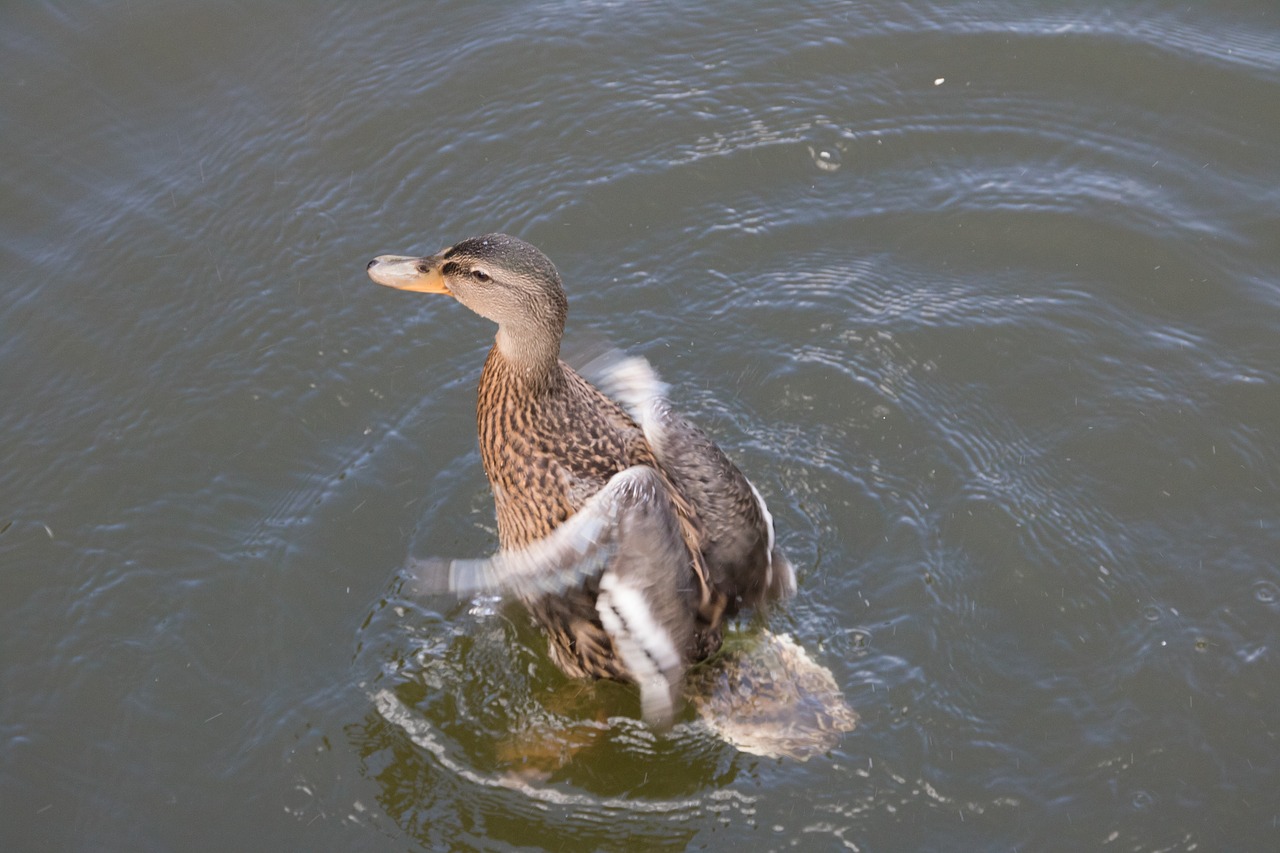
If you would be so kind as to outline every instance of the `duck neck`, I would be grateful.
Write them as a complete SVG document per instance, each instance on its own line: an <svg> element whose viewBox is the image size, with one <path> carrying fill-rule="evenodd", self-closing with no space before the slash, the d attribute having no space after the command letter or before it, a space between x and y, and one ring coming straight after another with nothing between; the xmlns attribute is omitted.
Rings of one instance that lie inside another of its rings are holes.
<svg viewBox="0 0 1280 853"><path fill-rule="evenodd" d="M530 327L512 328L506 322L500 326L495 339L494 352L504 363L505 372L516 382L534 387L543 387L553 383L554 377L558 375L560 341L563 325L563 321L555 328L540 324Z"/></svg>

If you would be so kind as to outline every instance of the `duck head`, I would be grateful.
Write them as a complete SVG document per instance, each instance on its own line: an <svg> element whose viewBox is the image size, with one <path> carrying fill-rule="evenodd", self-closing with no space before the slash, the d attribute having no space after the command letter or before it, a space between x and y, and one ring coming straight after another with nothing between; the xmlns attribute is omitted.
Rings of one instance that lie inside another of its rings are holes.
<svg viewBox="0 0 1280 853"><path fill-rule="evenodd" d="M509 235L494 233L473 237L428 256L380 255L368 263L368 274L375 283L403 290L450 295L474 312L498 324L497 346L500 352L513 362L528 363L557 359L567 311L567 301L558 272L546 255L529 243Z"/></svg>

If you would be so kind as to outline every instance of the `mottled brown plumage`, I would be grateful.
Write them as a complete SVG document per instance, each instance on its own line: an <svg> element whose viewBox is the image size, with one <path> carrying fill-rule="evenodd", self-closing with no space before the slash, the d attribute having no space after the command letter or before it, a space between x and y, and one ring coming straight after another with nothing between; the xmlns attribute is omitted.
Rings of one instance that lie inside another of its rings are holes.
<svg viewBox="0 0 1280 853"><path fill-rule="evenodd" d="M477 400L477 426L482 460L494 496L500 546L514 552L549 536L620 472L635 465L661 470L642 431L625 411L558 359L545 373L516 370L496 345L490 352L481 375ZM522 598L548 633L551 654L562 670L573 676L630 679L596 613L597 579L588 577L582 585L557 593ZM725 606L725 594L708 586L706 568L699 547L700 525L695 511L669 483L667 497L675 506L684 539L690 546L686 565L672 567L668 582L686 598L692 633L689 646L682 651L687 664L704 658L719 647L719 622Z"/></svg>
<svg viewBox="0 0 1280 853"><path fill-rule="evenodd" d="M509 589L524 602L547 633L552 658L569 675L611 678L639 683L646 719L669 723L688 665L717 651L724 615L792 593L795 574L773 544L772 521L759 494L705 433L672 411L663 387L644 360L609 354L590 363L588 372L610 392L607 396L558 358L567 305L556 268L539 250L511 236L493 234L466 240L427 258L381 256L368 265L375 282L403 289L448 294L500 326L484 367L478 391L477 424L483 464L494 494L501 552L487 561L419 562L415 575L425 589L447 586L457 592L480 587Z"/></svg>

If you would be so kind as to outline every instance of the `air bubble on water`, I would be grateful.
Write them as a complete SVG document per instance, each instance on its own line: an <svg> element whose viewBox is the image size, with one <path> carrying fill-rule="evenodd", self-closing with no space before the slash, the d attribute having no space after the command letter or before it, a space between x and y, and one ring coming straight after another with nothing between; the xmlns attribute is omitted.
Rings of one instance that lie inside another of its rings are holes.
<svg viewBox="0 0 1280 853"><path fill-rule="evenodd" d="M842 157L845 146L839 142L832 144L807 144L807 149L815 165L821 170L827 172L834 172L840 170L842 163Z"/></svg>
<svg viewBox="0 0 1280 853"><path fill-rule="evenodd" d="M870 632L859 628L852 628L847 631L847 635L849 639L852 649L859 654L865 654L871 642L871 636Z"/></svg>
<svg viewBox="0 0 1280 853"><path fill-rule="evenodd" d="M1138 810L1142 810L1147 808L1155 802L1155 798L1149 793L1143 790L1136 790L1131 797L1131 802L1134 808Z"/></svg>

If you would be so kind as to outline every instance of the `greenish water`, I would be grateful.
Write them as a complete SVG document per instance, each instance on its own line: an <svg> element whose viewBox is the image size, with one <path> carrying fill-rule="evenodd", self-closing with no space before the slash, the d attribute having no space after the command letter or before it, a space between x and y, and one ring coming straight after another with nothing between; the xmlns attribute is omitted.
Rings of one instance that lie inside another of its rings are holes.
<svg viewBox="0 0 1280 853"><path fill-rule="evenodd" d="M26 3L0 12L0 436L0 847L4 849L447 849L1268 850L1280 839L1280 450L1280 16L1263 0L1225 4L812 3L808 4L430 4ZM491 504L474 442L474 387L493 329L449 300L393 293L369 283L363 265L379 252L429 251L492 229L529 238L558 263L570 297L569 337L601 337L647 357L766 495L801 581L798 597L770 619L832 671L862 721L832 752L803 764L745 756L690 725L658 737L632 717L626 691L567 685L519 614L493 601L406 600L396 575L407 554L481 555L495 548ZM536 727L590 743L545 782L513 778L503 754L514 733Z"/></svg>

